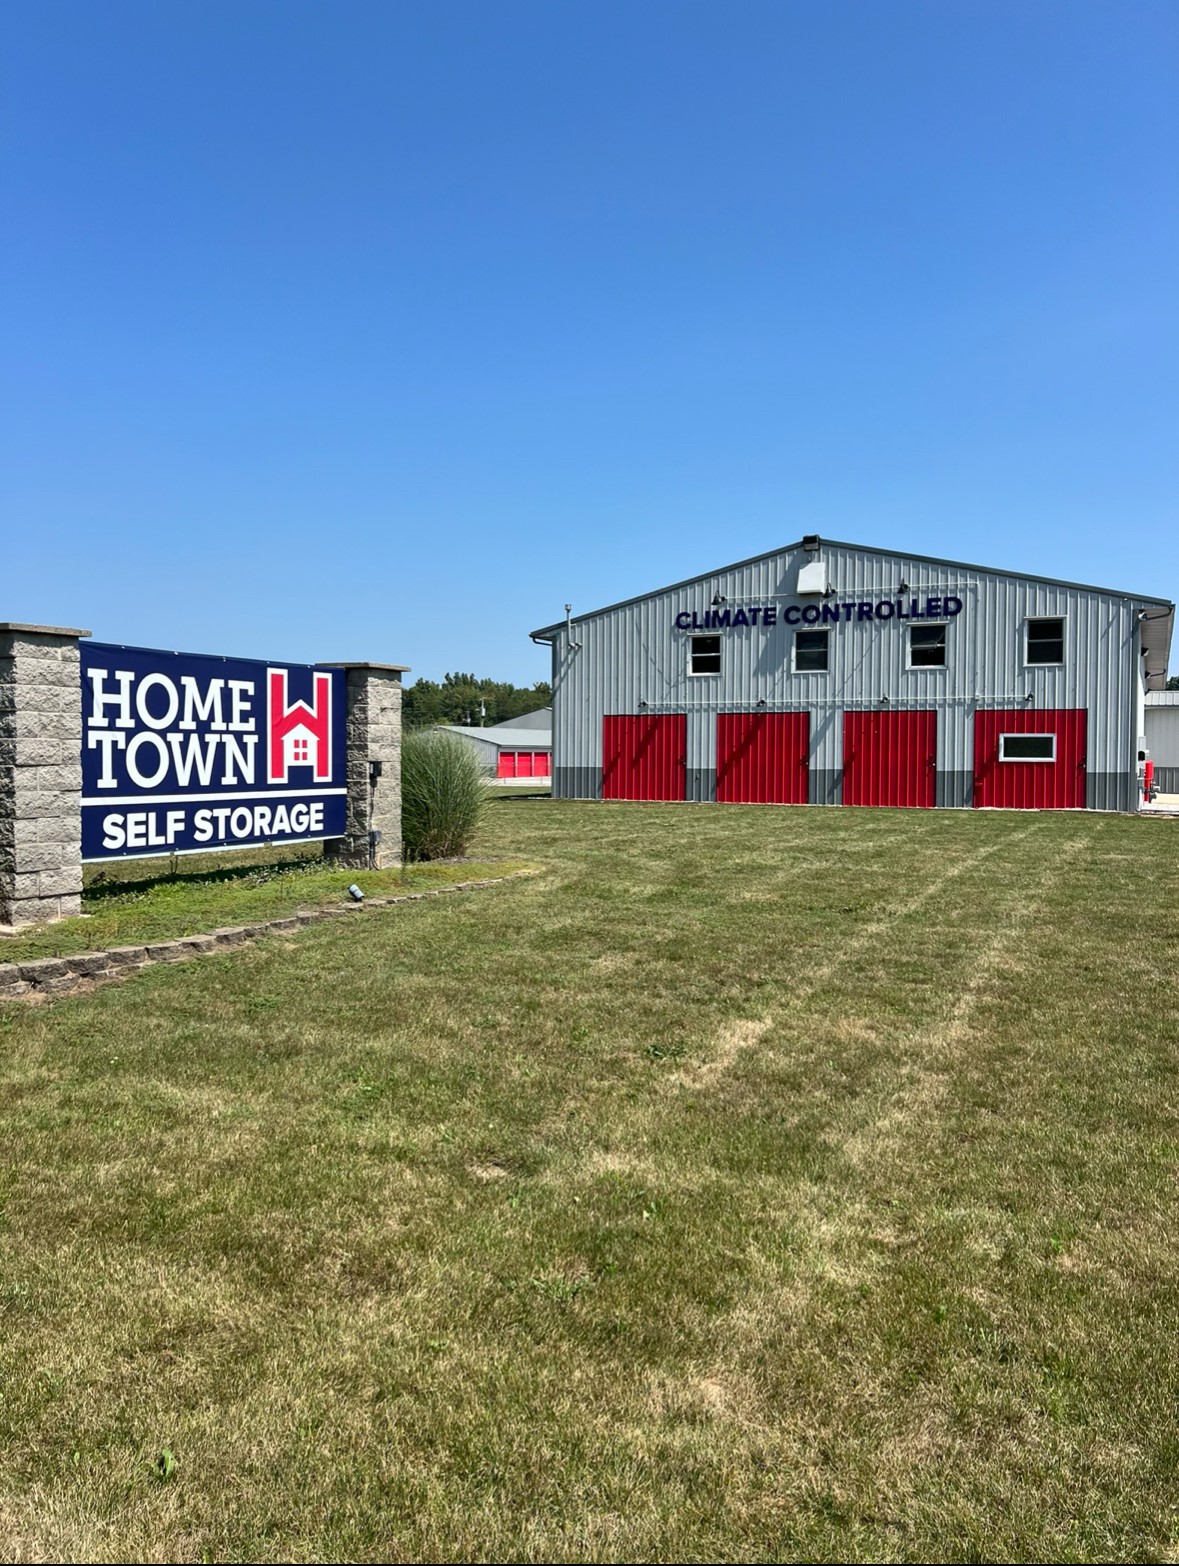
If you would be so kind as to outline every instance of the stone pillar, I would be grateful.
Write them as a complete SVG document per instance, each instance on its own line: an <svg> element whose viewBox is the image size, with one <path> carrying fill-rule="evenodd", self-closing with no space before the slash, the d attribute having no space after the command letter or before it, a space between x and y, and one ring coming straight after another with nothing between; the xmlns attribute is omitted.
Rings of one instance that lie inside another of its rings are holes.
<svg viewBox="0 0 1179 1566"><path fill-rule="evenodd" d="M401 864L401 678L408 666L372 663L346 663L322 666L344 668L346 679L347 726L347 782L348 790L346 838L327 844L328 854L347 866L357 868L385 868ZM372 844L371 833L380 832L380 842Z"/></svg>
<svg viewBox="0 0 1179 1566"><path fill-rule="evenodd" d="M81 912L81 772L82 704L79 639L91 635L85 630L0 622L0 924L18 925L55 919Z"/></svg>

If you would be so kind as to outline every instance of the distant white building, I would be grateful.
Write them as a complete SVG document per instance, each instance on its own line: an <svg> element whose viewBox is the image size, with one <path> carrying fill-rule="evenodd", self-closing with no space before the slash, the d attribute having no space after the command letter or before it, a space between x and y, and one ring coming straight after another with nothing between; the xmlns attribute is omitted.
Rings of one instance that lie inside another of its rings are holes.
<svg viewBox="0 0 1179 1566"><path fill-rule="evenodd" d="M486 775L497 780L534 779L548 783L551 778L552 736L552 709L547 707L483 728L474 728L455 725L436 725L436 731L456 735L474 749Z"/></svg>
<svg viewBox="0 0 1179 1566"><path fill-rule="evenodd" d="M1150 691L1145 696L1144 733L1146 747L1155 764L1155 782L1160 793L1179 794L1179 690Z"/></svg>

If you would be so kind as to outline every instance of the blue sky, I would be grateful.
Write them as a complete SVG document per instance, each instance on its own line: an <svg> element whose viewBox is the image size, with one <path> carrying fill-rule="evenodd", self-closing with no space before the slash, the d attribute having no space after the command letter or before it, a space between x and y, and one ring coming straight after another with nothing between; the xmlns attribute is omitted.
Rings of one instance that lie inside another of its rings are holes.
<svg viewBox="0 0 1179 1566"><path fill-rule="evenodd" d="M212 0L183 4L11 0L3 10L0 487L0 618L86 625L102 640L292 659L348 657L407 663L428 677L459 668L527 683L547 675L547 654L527 641L531 627L754 554L811 533L1179 597L1179 8L1171 2L845 0L396 3Z"/></svg>

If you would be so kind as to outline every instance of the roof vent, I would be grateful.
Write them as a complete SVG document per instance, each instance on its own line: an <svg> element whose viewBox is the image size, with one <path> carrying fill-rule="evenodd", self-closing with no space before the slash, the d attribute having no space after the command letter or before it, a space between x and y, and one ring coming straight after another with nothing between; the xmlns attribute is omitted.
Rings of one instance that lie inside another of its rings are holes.
<svg viewBox="0 0 1179 1566"><path fill-rule="evenodd" d="M823 595L827 593L829 585L828 571L826 561L819 559L812 559L802 566L799 573L796 591L798 595Z"/></svg>

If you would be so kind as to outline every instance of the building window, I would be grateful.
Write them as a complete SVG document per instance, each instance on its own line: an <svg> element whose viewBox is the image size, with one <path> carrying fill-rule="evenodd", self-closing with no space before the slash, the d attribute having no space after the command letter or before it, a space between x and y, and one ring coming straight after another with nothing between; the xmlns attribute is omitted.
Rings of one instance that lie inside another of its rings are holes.
<svg viewBox="0 0 1179 1566"><path fill-rule="evenodd" d="M1028 619L1027 626L1026 661L1030 665L1062 664L1064 660L1064 618L1052 618Z"/></svg>
<svg viewBox="0 0 1179 1566"><path fill-rule="evenodd" d="M999 740L999 760L1003 762L1054 762L1056 758L1056 734L1022 734L1001 734Z"/></svg>
<svg viewBox="0 0 1179 1566"><path fill-rule="evenodd" d="M829 634L827 630L800 630L795 632L794 647L794 672L826 672L828 668L828 642Z"/></svg>
<svg viewBox="0 0 1179 1566"><path fill-rule="evenodd" d="M943 624L930 625L911 625L909 629L909 667L944 667L946 663L946 648L947 626Z"/></svg>
<svg viewBox="0 0 1179 1566"><path fill-rule="evenodd" d="M693 636L691 640L690 671L691 675L712 675L721 673L721 638L717 636Z"/></svg>
<svg viewBox="0 0 1179 1566"><path fill-rule="evenodd" d="M297 764L300 763L307 763L309 759L309 752L308 741L305 739L295 739L293 742L293 762Z"/></svg>

